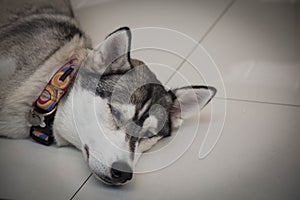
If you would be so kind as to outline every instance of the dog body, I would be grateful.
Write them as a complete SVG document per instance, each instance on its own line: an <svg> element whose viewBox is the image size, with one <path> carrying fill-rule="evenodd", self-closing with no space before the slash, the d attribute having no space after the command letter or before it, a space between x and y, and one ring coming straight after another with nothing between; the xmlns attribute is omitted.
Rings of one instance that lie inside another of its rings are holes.
<svg viewBox="0 0 300 200"><path fill-rule="evenodd" d="M172 129L178 127L182 120L195 114L211 100L217 91L213 87L201 86L191 86L167 91L149 68L141 61L130 58L131 33L129 28L121 28L110 34L98 49L92 49L90 41L72 17L60 14L52 9L42 9L16 19L0 28L0 60L1 74L7 74L0 82L2 88L0 95L1 110L0 115L0 135L10 138L28 138L31 125L28 116L33 103L58 69L73 58L77 58L79 70L69 89L58 104L53 125L53 132L57 146L73 145L82 151L91 170L104 182L108 184L119 185L128 182L132 177L134 166L140 154L153 146L158 140L171 135Z"/></svg>
<svg viewBox="0 0 300 200"><path fill-rule="evenodd" d="M11 137L28 137L28 124L26 114L37 97L41 92L53 74L60 66L63 62L67 62L69 58L77 50L83 48L90 47L88 40L83 34L75 20L68 16L56 13L55 10L49 9L34 11L18 18L9 23L2 26L0 30L0 62L2 78L0 84L2 89L0 93L1 113L1 133Z"/></svg>

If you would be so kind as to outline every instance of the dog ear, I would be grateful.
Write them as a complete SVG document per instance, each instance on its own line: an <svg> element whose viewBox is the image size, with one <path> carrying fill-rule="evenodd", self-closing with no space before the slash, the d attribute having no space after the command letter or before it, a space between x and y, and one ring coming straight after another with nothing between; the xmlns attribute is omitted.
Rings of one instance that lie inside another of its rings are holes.
<svg viewBox="0 0 300 200"><path fill-rule="evenodd" d="M215 95L217 91L214 87L206 86L188 86L169 91L170 92L171 92L174 100L170 112L171 110L171 117L172 123L175 128L179 126L182 122L183 119L186 119L194 115L198 114L200 110L206 106Z"/></svg>
<svg viewBox="0 0 300 200"><path fill-rule="evenodd" d="M131 38L131 32L129 28L127 27L122 27L113 32L107 36L103 44L100 46L98 51L100 51L101 57L101 64L105 66L106 68L105 73L123 73L129 70L132 66L130 62L130 58Z"/></svg>

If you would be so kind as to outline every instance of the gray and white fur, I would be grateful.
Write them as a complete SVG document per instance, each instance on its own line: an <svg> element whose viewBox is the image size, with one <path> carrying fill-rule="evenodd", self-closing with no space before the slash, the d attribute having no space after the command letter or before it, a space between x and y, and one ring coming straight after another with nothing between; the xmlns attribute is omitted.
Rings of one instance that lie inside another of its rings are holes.
<svg viewBox="0 0 300 200"><path fill-rule="evenodd" d="M216 92L216 88L205 86L189 86L172 90L167 90L143 62L130 57L131 35L130 29L126 27L121 28L108 35L100 47L92 50L90 40L80 28L76 20L67 15L50 8L44 8L29 12L0 27L0 67L1 73L7 73L6 78L2 78L0 84L1 88L0 97L0 136L19 139L29 137L29 130L31 125L28 120L28 116L31 106L56 71L65 63L75 57L79 60L80 69L70 88L59 104L56 113L53 128L56 143L58 146L73 145L82 151L88 165L97 178L108 184L115 185L123 185L133 178L134 168L140 154L149 149L161 139L171 135L173 129L178 127L183 120L196 114L212 99Z"/></svg>

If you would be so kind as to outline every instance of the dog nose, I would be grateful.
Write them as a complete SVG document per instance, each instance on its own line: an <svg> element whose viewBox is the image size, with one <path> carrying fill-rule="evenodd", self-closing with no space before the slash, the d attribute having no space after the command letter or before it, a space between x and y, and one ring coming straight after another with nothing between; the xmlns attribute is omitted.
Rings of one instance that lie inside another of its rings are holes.
<svg viewBox="0 0 300 200"><path fill-rule="evenodd" d="M121 183L125 183L127 181L132 179L132 175L133 175L132 169L127 163L123 162L115 162L112 164L111 171L111 176L113 181L116 182Z"/></svg>

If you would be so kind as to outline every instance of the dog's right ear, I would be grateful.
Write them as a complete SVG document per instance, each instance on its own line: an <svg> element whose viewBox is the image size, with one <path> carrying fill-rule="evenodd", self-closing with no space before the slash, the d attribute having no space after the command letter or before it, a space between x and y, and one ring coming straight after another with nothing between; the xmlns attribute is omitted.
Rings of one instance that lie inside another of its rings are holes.
<svg viewBox="0 0 300 200"><path fill-rule="evenodd" d="M171 93L174 99L173 105L172 106L170 110L171 114L171 118L173 127L176 128L183 122L181 121L199 113L201 109L207 105L215 95L217 91L214 87L206 86L188 86L186 87L178 88L169 92Z"/></svg>
<svg viewBox="0 0 300 200"><path fill-rule="evenodd" d="M122 27L113 32L107 36L105 40L100 47L95 50L100 53L100 58L101 68L104 67L105 69L105 73L113 73L123 73L129 70L132 66L130 62L130 58L131 36L131 32L129 28L127 27Z"/></svg>

